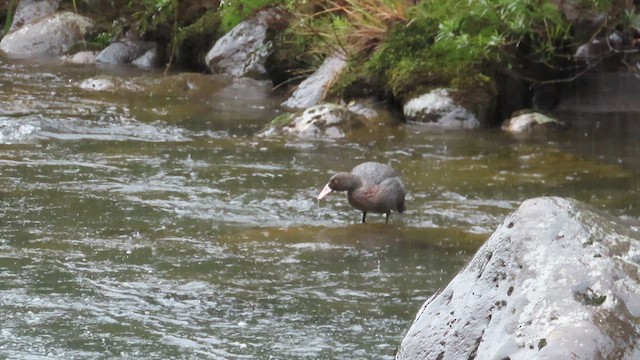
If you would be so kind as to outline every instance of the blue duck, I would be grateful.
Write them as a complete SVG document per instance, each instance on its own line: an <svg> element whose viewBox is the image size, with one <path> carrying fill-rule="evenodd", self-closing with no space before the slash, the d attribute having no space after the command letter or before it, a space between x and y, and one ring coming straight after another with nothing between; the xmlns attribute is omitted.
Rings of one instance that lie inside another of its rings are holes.
<svg viewBox="0 0 640 360"><path fill-rule="evenodd" d="M350 173L344 172L340 172L332 176L327 184L320 193L317 198L319 201L332 191L347 191L347 197L350 204L357 209L363 211L362 223L366 223L366 216L368 212L386 214L386 223L388 223L389 216L392 210L402 213L405 209L405 189L402 181L394 169L385 164L374 162L365 162L353 168Z"/></svg>

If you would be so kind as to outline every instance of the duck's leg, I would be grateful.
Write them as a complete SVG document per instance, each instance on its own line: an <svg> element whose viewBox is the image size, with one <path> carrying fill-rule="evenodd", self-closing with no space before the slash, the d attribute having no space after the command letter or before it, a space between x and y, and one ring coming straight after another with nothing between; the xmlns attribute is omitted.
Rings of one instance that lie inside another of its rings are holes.
<svg viewBox="0 0 640 360"><path fill-rule="evenodd" d="M366 223L366 220L365 222L367 212L365 211L363 212L362 223Z"/></svg>
<svg viewBox="0 0 640 360"><path fill-rule="evenodd" d="M390 216L390 212L387 212L386 215L386 219L385 223L388 224L389 216Z"/></svg>

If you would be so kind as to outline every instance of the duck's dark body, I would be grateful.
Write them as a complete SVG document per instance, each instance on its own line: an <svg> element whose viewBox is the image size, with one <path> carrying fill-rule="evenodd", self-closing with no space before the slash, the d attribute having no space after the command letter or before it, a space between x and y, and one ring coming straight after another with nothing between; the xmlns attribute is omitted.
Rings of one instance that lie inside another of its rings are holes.
<svg viewBox="0 0 640 360"><path fill-rule="evenodd" d="M343 172L335 174L319 195L318 199L322 198L332 191L347 191L347 197L350 204L363 212L362 223L366 222L366 214L369 212L386 214L386 223L392 210L401 213L405 210L405 190L401 179L394 169L387 165L375 162L367 162L354 167L350 173Z"/></svg>

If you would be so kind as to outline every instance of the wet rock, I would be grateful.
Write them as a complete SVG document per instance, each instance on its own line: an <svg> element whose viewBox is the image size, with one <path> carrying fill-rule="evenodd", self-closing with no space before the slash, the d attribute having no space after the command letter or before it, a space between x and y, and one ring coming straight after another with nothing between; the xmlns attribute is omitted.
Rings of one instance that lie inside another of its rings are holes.
<svg viewBox="0 0 640 360"><path fill-rule="evenodd" d="M342 72L346 67L347 63L343 55L337 54L326 59L320 67L310 76L299 84L298 88L294 92L291 97L284 102L282 106L291 110L297 110L304 109L316 105L323 100L326 91L331 84L335 82Z"/></svg>
<svg viewBox="0 0 640 360"><path fill-rule="evenodd" d="M93 26L93 21L86 17L69 12L62 12L35 20L6 35L0 42L0 50L11 56L20 57L47 56L58 56L69 50L76 42L81 41L89 28Z"/></svg>
<svg viewBox="0 0 640 360"><path fill-rule="evenodd" d="M626 42L622 35L618 32L610 33L607 38L597 38L589 41L589 42L579 46L576 50L574 57L577 60L584 61L590 66L595 66L604 58L613 54L616 52L624 51Z"/></svg>
<svg viewBox="0 0 640 360"><path fill-rule="evenodd" d="M537 129L556 127L554 128L562 127L562 125L558 120L537 112L531 112L527 113L516 115L503 123L502 130L514 133L522 133L531 131Z"/></svg>
<svg viewBox="0 0 640 360"><path fill-rule="evenodd" d="M144 91L146 86L138 81L135 80L125 79L109 76L99 76L87 79L86 79L78 83L77 86L81 89L91 91L121 92L123 91L130 92L140 92Z"/></svg>
<svg viewBox="0 0 640 360"><path fill-rule="evenodd" d="M468 264L444 289L425 302L397 352L396 359L513 359L636 359L640 358L640 278L640 236L614 219L605 216L574 200L549 197L527 200L499 227Z"/></svg>
<svg viewBox="0 0 640 360"><path fill-rule="evenodd" d="M449 90L445 89L436 89L430 92L409 100L403 107L403 111L405 118L409 121L421 122L433 124L443 128L452 129L472 129L480 127L480 123L472 112L457 104L451 96Z"/></svg>
<svg viewBox="0 0 640 360"><path fill-rule="evenodd" d="M380 116L379 112L371 105L363 102L355 102L347 105L347 108L351 111L368 119L374 119Z"/></svg>
<svg viewBox="0 0 640 360"><path fill-rule="evenodd" d="M346 107L334 104L321 104L309 108L299 113L282 115L273 120L259 135L262 136L270 136L282 134L289 134L304 138L342 138L354 130L363 127L365 124L361 116L347 109Z"/></svg>
<svg viewBox="0 0 640 360"><path fill-rule="evenodd" d="M271 24L282 20L280 10L272 8L258 12L254 17L239 24L218 40L206 55L205 62L213 72L237 77L246 76L260 78L266 75L265 63L272 45L267 33Z"/></svg>
<svg viewBox="0 0 640 360"><path fill-rule="evenodd" d="M157 59L157 51L153 52L153 50L157 48L157 44L154 42L139 41L131 40L125 40L121 41L118 41L111 44L99 53L96 59L96 63L115 64L129 64L137 61L141 66L154 64ZM147 57L144 59L139 59L142 57ZM156 59L153 58L155 53Z"/></svg>
<svg viewBox="0 0 640 360"><path fill-rule="evenodd" d="M66 62L76 64L91 64L95 63L96 55L97 57L97 52L91 51L82 51L71 55L63 56L59 59Z"/></svg>
<svg viewBox="0 0 640 360"><path fill-rule="evenodd" d="M12 32L34 20L47 16L53 15L58 9L60 0L20 0L18 3L13 16L13 21L8 32Z"/></svg>
<svg viewBox="0 0 640 360"><path fill-rule="evenodd" d="M230 81L226 78L202 74L188 73L181 73L174 75L159 78L142 76L129 78L118 76L101 75L85 79L74 84L78 88L87 91L104 92L108 93L123 92L144 96L187 96L203 99L210 99L213 93L220 93L225 89L230 86Z"/></svg>
<svg viewBox="0 0 640 360"><path fill-rule="evenodd" d="M141 67L148 68L155 67L159 65L159 55L158 51L157 46L155 46L148 50L141 56L132 61L132 64Z"/></svg>

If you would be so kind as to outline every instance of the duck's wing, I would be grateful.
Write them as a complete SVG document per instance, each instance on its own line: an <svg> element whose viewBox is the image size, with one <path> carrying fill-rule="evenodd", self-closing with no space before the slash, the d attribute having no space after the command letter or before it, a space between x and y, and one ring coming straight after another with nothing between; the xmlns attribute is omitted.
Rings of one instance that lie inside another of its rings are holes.
<svg viewBox="0 0 640 360"><path fill-rule="evenodd" d="M374 162L366 162L356 166L352 169L351 173L359 177L364 184L368 184L377 185L386 179L394 177L399 177L395 170L388 165L380 163Z"/></svg>
<svg viewBox="0 0 640 360"><path fill-rule="evenodd" d="M392 209L396 210L401 213L405 211L405 196L406 194L404 185L401 179L397 176L395 177L387 178L381 182L379 186L377 186L379 192L384 195L385 201L388 205L387 206Z"/></svg>

